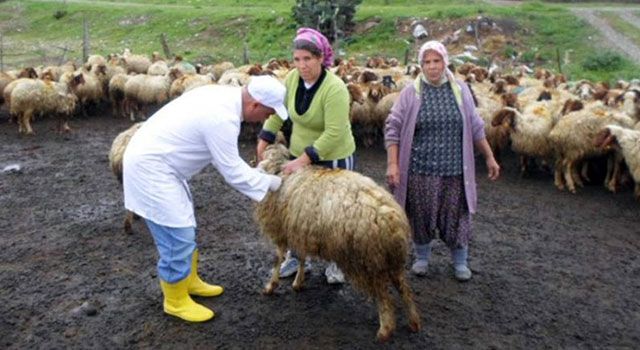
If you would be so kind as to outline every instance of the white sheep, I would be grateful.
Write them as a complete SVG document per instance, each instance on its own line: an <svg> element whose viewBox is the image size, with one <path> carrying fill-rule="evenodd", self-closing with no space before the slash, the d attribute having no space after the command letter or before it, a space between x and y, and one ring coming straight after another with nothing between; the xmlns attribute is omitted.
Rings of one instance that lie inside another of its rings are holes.
<svg viewBox="0 0 640 350"><path fill-rule="evenodd" d="M131 127L117 135L113 142L108 155L109 165L112 171L118 180L119 183L122 184L123 178L123 155L130 140L137 131L143 124L143 121L132 125ZM124 221L124 229L125 233L129 234L133 233L132 225L135 213L127 210Z"/></svg>
<svg viewBox="0 0 640 350"><path fill-rule="evenodd" d="M277 257L271 278L264 290L264 294L272 294L279 282L279 268L286 250L291 249L297 252L302 262L308 256L313 256L336 263L355 287L363 291L377 302L380 326L376 337L381 341L387 340L395 328L395 308L388 288L394 286L401 296L407 309L411 331L419 331L420 319L405 273L405 263L407 258L410 229L407 217L392 195L369 178L354 172L341 169L328 169L309 166L283 177L282 187L276 192L270 192L263 201L256 205L255 216L263 233L273 241L277 249ZM268 146L264 153L264 160L259 163L258 167L268 173L277 174L288 159L288 150L282 144ZM300 264L293 285L294 290L301 290L304 280L304 264Z"/></svg>
<svg viewBox="0 0 640 350"><path fill-rule="evenodd" d="M186 74L174 80L171 85L169 94L171 99L173 99L194 88L205 85L213 84L214 82L212 75L190 74Z"/></svg>
<svg viewBox="0 0 640 350"><path fill-rule="evenodd" d="M624 128L617 125L607 125L601 134L597 135L596 142L600 147L607 147L613 144L619 149L623 156L631 175L635 182L635 187L634 194L636 199L640 201L640 130Z"/></svg>
<svg viewBox="0 0 640 350"><path fill-rule="evenodd" d="M605 125L612 124L630 128L636 123L624 113L613 110L603 105L600 100L587 105L584 109L569 113L561 118L548 135L556 151L555 184L558 189L563 190L565 184L570 192L576 193L575 184L581 184L577 169L578 162L587 158L607 154L602 148L596 146L592 141L596 135ZM613 173L608 172L605 184L609 190L615 192L616 187L618 163L613 165L614 169Z"/></svg>
<svg viewBox="0 0 640 350"><path fill-rule="evenodd" d="M57 114L59 118L58 131L70 131L67 121L75 110L78 99L74 93L79 85L84 83L82 74L64 73L60 82L55 82L47 80L31 79L25 79L18 83L13 89L11 93L11 103L10 110L11 114L17 116L19 124L19 133L24 133L28 135L34 134L30 122L35 115L48 113Z"/></svg>
<svg viewBox="0 0 640 350"><path fill-rule="evenodd" d="M143 114L143 118L147 118L142 108L149 105L162 105L169 101L169 95L172 82L176 79L177 71L172 69L166 76L153 76L145 74L140 74L129 77L124 86L125 100L125 106L129 109L131 120L135 120L137 115Z"/></svg>

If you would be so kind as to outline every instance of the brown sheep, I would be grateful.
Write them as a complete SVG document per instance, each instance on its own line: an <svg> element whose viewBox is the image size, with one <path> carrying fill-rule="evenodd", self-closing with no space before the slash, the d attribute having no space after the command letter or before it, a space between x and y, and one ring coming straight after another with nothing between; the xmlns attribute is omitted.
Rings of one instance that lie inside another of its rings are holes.
<svg viewBox="0 0 640 350"><path fill-rule="evenodd" d="M276 246L276 260L271 278L264 290L264 294L272 294L279 282L279 266L287 249L296 250L302 262L308 256L315 256L336 263L355 287L364 292L377 302L380 326L376 335L379 341L387 341L395 328L395 309L389 289L392 285L401 296L407 310L411 331L419 331L421 322L411 289L406 279L405 268L410 230L407 217L392 195L369 178L355 172L341 169L326 169L312 166L308 166L283 178L282 185L278 191L268 193L264 200L256 204L255 215L263 234L270 238ZM264 151L264 160L259 163L258 167L268 173L277 174L288 158L288 150L283 145L271 145ZM294 290L301 290L304 280L304 264L300 264L293 285Z"/></svg>

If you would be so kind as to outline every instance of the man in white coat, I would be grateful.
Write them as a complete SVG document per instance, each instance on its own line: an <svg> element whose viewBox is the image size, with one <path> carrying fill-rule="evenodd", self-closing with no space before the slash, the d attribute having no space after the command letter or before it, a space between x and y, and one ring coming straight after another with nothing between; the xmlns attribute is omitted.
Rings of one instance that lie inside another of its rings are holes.
<svg viewBox="0 0 640 350"><path fill-rule="evenodd" d="M216 296L224 292L222 287L205 283L199 277L197 271L198 254L195 241L196 224L192 199L187 181L209 164L213 165L229 185L254 200L261 201L269 190L276 191L282 182L279 177L262 173L251 167L240 157L237 142L242 121L253 122L263 121L272 114L278 114L284 121L288 116L283 103L285 96L285 87L273 77L259 76L253 78L247 86L242 88L217 85L208 85L191 90L163 107L148 119L132 138L125 152L123 162L123 183L126 208L144 218L156 244L160 257L157 267L164 298L163 307L165 312L191 322L201 322L211 319L214 315L213 311L193 301L189 295Z"/></svg>

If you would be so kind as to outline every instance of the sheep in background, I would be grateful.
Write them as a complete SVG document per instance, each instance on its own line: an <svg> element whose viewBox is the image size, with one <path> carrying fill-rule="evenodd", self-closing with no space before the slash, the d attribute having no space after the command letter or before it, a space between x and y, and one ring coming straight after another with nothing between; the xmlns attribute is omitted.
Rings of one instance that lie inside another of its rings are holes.
<svg viewBox="0 0 640 350"><path fill-rule="evenodd" d="M636 123L624 113L613 110L605 106L599 101L588 104L584 109L569 113L561 117L549 134L550 139L556 151L555 179L554 183L558 189L563 190L565 185L570 192L576 193L575 184L582 185L577 170L577 166L579 162L590 157L599 156L607 154L603 149L592 143L596 135L605 125L613 124L630 128ZM620 168L618 161L609 166L614 171L608 171L605 181L605 185L610 191L615 192L617 184L618 174Z"/></svg>
<svg viewBox="0 0 640 350"><path fill-rule="evenodd" d="M272 294L279 282L279 267L287 248L296 251L302 261L308 256L315 256L337 264L356 288L363 291L377 302L380 326L376 337L381 341L387 341L395 328L395 308L389 290L391 285L399 292L407 309L410 327L413 332L420 330L420 318L414 302L412 292L405 275L405 268L410 230L408 220L403 210L389 193L369 178L354 172L341 169L328 169L308 166L283 178L282 186L278 191L268 193L264 200L256 204L255 216L263 233L273 241L277 249L277 257L271 278L264 290L264 294ZM283 145L271 145L264 151L264 160L259 163L258 167L268 173L277 174L284 163L288 160L289 152ZM300 265L292 287L296 290L301 290L304 280L304 263Z"/></svg>
<svg viewBox="0 0 640 350"><path fill-rule="evenodd" d="M57 114L59 118L58 129L59 132L68 132L70 129L67 123L68 119L75 110L78 99L75 94L78 87L84 83L83 74L64 73L60 82L46 81L35 79L25 79L16 85L12 91L11 96L11 103L10 110L11 114L17 116L19 124L19 133L30 135L34 134L30 122L35 114L46 114L48 113Z"/></svg>
<svg viewBox="0 0 640 350"><path fill-rule="evenodd" d="M613 145L618 150L621 152L633 179L635 183L634 195L636 199L640 201L640 130L637 128L629 129L615 125L607 125L596 137L596 145L602 148L607 148ZM640 126L640 122L637 126L636 127Z"/></svg>
<svg viewBox="0 0 640 350"><path fill-rule="evenodd" d="M124 86L125 100L124 104L129 111L131 120L134 121L136 117L142 114L143 118L146 118L145 106L152 105L161 105L169 101L169 94L171 85L179 73L176 69L171 69L168 75L162 76L154 76L143 74L132 76L128 79Z"/></svg>
<svg viewBox="0 0 640 350"><path fill-rule="evenodd" d="M109 82L108 93L109 99L111 103L112 109L112 115L115 117L126 117L129 111L125 107L125 85L128 80L131 76L124 73L114 75Z"/></svg>
<svg viewBox="0 0 640 350"><path fill-rule="evenodd" d="M239 87L247 85L249 81L251 76L246 73L240 72L233 69L225 72L217 81L218 84L223 85L227 85Z"/></svg>
<svg viewBox="0 0 640 350"><path fill-rule="evenodd" d="M549 164L554 156L554 147L549 138L549 134L557 121L553 114L552 105L550 101L540 101L528 105L521 114L517 109L509 107L505 107L494 115L491 125L495 127L502 125L506 125L509 127L503 128L509 132L512 150L520 156L520 170L523 175L528 171L529 161L529 157L540 158L544 163Z"/></svg>
<svg viewBox="0 0 640 350"><path fill-rule="evenodd" d="M132 73L142 74L146 74L152 62L148 57L141 55L135 55L131 53L129 49L125 49L123 54L120 58L120 62L127 70L128 74Z"/></svg>
<svg viewBox="0 0 640 350"><path fill-rule="evenodd" d="M170 89L170 98L173 99L183 94L184 93L197 87L214 83L213 77L211 75L189 74L185 74L172 82Z"/></svg>
<svg viewBox="0 0 640 350"><path fill-rule="evenodd" d="M130 140L140 127L142 126L143 122L139 122L134 124L128 129L120 133L113 141L108 155L109 165L121 186L123 179L123 155ZM124 229L125 233L129 234L133 233L132 225L135 213L127 210L124 221Z"/></svg>
<svg viewBox="0 0 640 350"><path fill-rule="evenodd" d="M0 106L5 102L9 105L10 101L11 92L17 83L19 79L35 79L39 77L35 69L31 67L26 67L28 68L24 68L15 75L3 72L0 72Z"/></svg>
<svg viewBox="0 0 640 350"><path fill-rule="evenodd" d="M217 82L221 77L222 77L224 73L235 68L234 64L230 62L226 61L215 64L209 70L214 73L214 77ZM203 69L203 73L207 73L208 71Z"/></svg>

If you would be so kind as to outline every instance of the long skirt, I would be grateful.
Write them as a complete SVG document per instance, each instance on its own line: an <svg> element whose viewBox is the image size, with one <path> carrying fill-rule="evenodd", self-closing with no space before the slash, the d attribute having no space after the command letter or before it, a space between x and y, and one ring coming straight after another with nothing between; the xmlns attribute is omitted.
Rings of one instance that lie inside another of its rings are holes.
<svg viewBox="0 0 640 350"><path fill-rule="evenodd" d="M413 233L414 244L427 244L438 235L450 249L460 248L468 245L471 235L471 218L466 199L462 175L445 177L419 174L410 174L408 180L406 210Z"/></svg>

